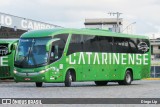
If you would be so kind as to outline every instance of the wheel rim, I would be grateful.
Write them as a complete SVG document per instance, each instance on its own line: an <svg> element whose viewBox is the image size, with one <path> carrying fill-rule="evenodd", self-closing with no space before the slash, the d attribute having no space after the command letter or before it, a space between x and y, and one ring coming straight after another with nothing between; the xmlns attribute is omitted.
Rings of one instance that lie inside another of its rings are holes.
<svg viewBox="0 0 160 107"><path fill-rule="evenodd" d="M131 77L129 73L127 73L126 78L126 82L129 83L131 82Z"/></svg>
<svg viewBox="0 0 160 107"><path fill-rule="evenodd" d="M69 81L72 82L72 76L73 75L69 74Z"/></svg>

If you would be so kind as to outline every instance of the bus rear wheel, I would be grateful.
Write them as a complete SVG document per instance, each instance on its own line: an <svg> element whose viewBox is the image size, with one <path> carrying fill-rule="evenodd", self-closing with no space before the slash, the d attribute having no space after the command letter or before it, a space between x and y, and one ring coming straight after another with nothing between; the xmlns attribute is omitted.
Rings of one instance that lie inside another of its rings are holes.
<svg viewBox="0 0 160 107"><path fill-rule="evenodd" d="M117 82L120 84L118 85L130 85L132 81L132 75L131 71L127 70L125 76L124 80L122 81Z"/></svg>
<svg viewBox="0 0 160 107"><path fill-rule="evenodd" d="M66 87L70 87L71 85L72 80L72 76L70 71L67 71L65 79L65 85Z"/></svg>
<svg viewBox="0 0 160 107"><path fill-rule="evenodd" d="M42 87L42 84L44 83L40 82L36 82L36 87Z"/></svg>
<svg viewBox="0 0 160 107"><path fill-rule="evenodd" d="M95 84L98 86L103 86L107 85L108 82L106 81L95 81Z"/></svg>

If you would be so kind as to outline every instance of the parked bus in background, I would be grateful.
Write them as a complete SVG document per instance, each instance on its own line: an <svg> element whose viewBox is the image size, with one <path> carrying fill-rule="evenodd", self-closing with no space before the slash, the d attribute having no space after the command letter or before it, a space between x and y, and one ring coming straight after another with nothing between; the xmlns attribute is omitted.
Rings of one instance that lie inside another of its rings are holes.
<svg viewBox="0 0 160 107"><path fill-rule="evenodd" d="M17 49L15 49L17 45L18 41L18 39L0 39L0 79L13 78L13 74L14 62L15 50Z"/></svg>
<svg viewBox="0 0 160 107"><path fill-rule="evenodd" d="M23 34L20 39L19 42L15 57L15 61L14 78L16 82L35 82L37 87L41 87L43 82L50 83L56 83L63 82L67 87L71 86L71 82L80 81L80 82L87 81L94 81L97 86L105 85L109 82L117 82L121 85L130 85L133 80L138 80L149 77L150 73L150 43L148 37L144 36L132 35L118 33L114 33L106 30L86 29L49 29L47 30L43 30L31 31Z"/></svg>

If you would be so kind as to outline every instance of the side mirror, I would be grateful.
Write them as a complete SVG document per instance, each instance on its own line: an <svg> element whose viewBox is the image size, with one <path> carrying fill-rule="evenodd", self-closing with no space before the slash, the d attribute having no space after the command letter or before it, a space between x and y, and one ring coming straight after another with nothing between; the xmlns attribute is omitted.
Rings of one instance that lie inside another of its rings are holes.
<svg viewBox="0 0 160 107"><path fill-rule="evenodd" d="M54 38L56 39L51 39L51 40L47 42L46 46L46 50L48 53L51 47L52 43L58 40L61 40L58 38Z"/></svg>
<svg viewBox="0 0 160 107"><path fill-rule="evenodd" d="M12 50L16 50L17 46L17 43L14 43L12 47Z"/></svg>
<svg viewBox="0 0 160 107"><path fill-rule="evenodd" d="M8 47L8 51L9 53L13 50L10 48L14 45L13 44L9 44Z"/></svg>
<svg viewBox="0 0 160 107"><path fill-rule="evenodd" d="M9 48L8 52L9 50L9 54L12 50L16 50L17 44L18 44L18 40L16 41L15 41L9 44L8 48Z"/></svg>

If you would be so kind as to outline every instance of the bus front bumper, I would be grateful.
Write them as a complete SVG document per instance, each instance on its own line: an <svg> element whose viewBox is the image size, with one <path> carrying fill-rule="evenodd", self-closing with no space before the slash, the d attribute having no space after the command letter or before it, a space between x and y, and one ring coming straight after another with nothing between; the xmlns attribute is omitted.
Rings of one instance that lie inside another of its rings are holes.
<svg viewBox="0 0 160 107"><path fill-rule="evenodd" d="M46 82L45 74L41 74L37 72L33 73L26 73L16 72L18 73L14 74L14 80L17 82Z"/></svg>
<svg viewBox="0 0 160 107"><path fill-rule="evenodd" d="M14 80L17 82L42 82L51 83L64 82L62 75L57 74L56 76L56 74L51 76L50 77L50 73L48 72L36 72L28 73L24 72L26 73L22 72L14 72Z"/></svg>

